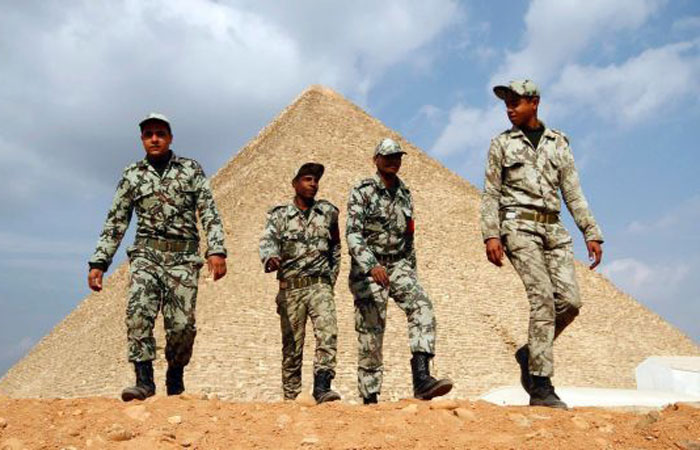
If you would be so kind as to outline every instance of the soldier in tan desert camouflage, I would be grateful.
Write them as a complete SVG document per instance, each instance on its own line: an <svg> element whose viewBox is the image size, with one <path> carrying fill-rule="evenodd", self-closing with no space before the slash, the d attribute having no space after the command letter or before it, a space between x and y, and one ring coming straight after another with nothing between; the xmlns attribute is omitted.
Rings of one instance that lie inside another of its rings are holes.
<svg viewBox="0 0 700 450"><path fill-rule="evenodd" d="M283 347L282 382L285 401L295 399L301 391L301 380L306 321L310 318L313 325L316 342L313 395L318 403L339 400L341 396L331 389L331 382L335 375L337 344L337 327L334 288L340 268L340 241L338 223L338 209L328 201L315 199L324 169L323 164L307 163L300 167L292 181L295 197L291 203L275 207L270 210L266 226L260 242L260 256L265 272L276 272L280 288L276 300L278 313L280 317Z"/></svg>
<svg viewBox="0 0 700 450"><path fill-rule="evenodd" d="M175 155L170 148L173 137L168 119L161 114L153 113L140 122L141 138L147 157L125 168L94 253L89 262L88 285L94 291L101 291L103 274L107 271L126 231L135 210L138 221L134 245L126 249L130 262L130 284L126 316L128 359L135 365L136 385L122 390L122 400L144 399L155 394L152 362L156 356L156 344L153 334L153 329L159 310L163 312L166 335L165 355L168 362L166 377L167 395L177 395L184 391L183 371L190 359L196 334L195 311L199 272L203 264L202 258L198 255L199 239L196 214L198 213L207 236L207 265L215 281L226 274L226 254L223 225L215 205L209 183L200 165L194 160Z"/></svg>
<svg viewBox="0 0 700 450"><path fill-rule="evenodd" d="M537 117L540 93L536 85L529 79L494 87L494 94L505 102L508 117L513 126L493 139L489 148L481 210L481 227L488 260L500 268L505 252L524 283L530 305L528 344L518 349L515 356L521 371L521 383L530 396L530 405L567 408L555 392L550 379L553 374L553 342L578 314L581 304L578 286L576 281L571 237L560 221L560 190L568 208L585 239L592 270L601 262L603 237L583 195L568 138L562 132L546 127Z"/></svg>

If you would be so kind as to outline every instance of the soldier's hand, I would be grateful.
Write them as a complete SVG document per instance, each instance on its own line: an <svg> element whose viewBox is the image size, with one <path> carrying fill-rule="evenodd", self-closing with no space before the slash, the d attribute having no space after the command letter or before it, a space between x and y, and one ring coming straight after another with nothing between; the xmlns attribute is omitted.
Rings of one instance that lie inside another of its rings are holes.
<svg viewBox="0 0 700 450"><path fill-rule="evenodd" d="M272 272L277 271L280 267L281 261L279 257L273 257L269 258L266 264L265 271L268 272Z"/></svg>
<svg viewBox="0 0 700 450"><path fill-rule="evenodd" d="M486 254L489 261L493 264L499 267L503 266L502 260L504 255L503 246L499 238L491 238L486 241Z"/></svg>
<svg viewBox="0 0 700 450"><path fill-rule="evenodd" d="M94 268L89 271L88 278L88 284L91 290L98 292L102 290L103 271L96 268Z"/></svg>
<svg viewBox="0 0 700 450"><path fill-rule="evenodd" d="M602 256L603 252L601 243L598 241L587 241L586 244L588 251L589 261L593 261L589 268L592 270L596 268L602 260Z"/></svg>
<svg viewBox="0 0 700 450"><path fill-rule="evenodd" d="M225 276L227 271L226 262L226 258L220 255L212 255L207 258L207 263L209 272L212 276L214 281L215 281Z"/></svg>
<svg viewBox="0 0 700 450"><path fill-rule="evenodd" d="M390 283L389 277L384 266L379 265L371 269L370 273L374 281L382 286L386 288L389 287Z"/></svg>

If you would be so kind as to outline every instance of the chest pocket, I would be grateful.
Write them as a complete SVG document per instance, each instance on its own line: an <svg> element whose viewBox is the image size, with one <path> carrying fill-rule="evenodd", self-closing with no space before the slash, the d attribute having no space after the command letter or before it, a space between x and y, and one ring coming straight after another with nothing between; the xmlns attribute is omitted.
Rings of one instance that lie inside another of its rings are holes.
<svg viewBox="0 0 700 450"><path fill-rule="evenodd" d="M544 166L544 176L553 189L558 189L560 182L560 172L563 165L563 159L562 150L555 148L553 148L546 153L547 160Z"/></svg>
<svg viewBox="0 0 700 450"><path fill-rule="evenodd" d="M282 234L282 256L284 259L291 258L297 256L303 252L304 242L304 236L302 232L296 231L287 231Z"/></svg>
<svg viewBox="0 0 700 450"><path fill-rule="evenodd" d="M321 252L326 252L329 248L330 234L330 230L326 227L318 227L313 232L312 239L312 243L316 249L317 249Z"/></svg>
<svg viewBox="0 0 700 450"><path fill-rule="evenodd" d="M530 163L524 155L509 153L504 154L503 167L503 181L507 184L518 185L525 179Z"/></svg>
<svg viewBox="0 0 700 450"><path fill-rule="evenodd" d="M195 209L196 201L197 191L189 187L179 187L174 190L174 194L172 196L173 206L181 211L186 210Z"/></svg>
<svg viewBox="0 0 700 450"><path fill-rule="evenodd" d="M138 211L149 213L154 213L159 206L159 202L154 193L153 187L149 184L138 187L134 194L134 203Z"/></svg>

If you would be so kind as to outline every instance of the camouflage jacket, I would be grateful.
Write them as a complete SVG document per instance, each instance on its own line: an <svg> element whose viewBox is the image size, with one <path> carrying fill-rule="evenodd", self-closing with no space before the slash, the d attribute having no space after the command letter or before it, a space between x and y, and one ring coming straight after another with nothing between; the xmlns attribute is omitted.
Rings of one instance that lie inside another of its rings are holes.
<svg viewBox="0 0 700 450"><path fill-rule="evenodd" d="M326 200L317 200L312 207L307 220L302 210L293 203L272 208L268 213L268 219L259 246L260 259L266 269L269 258L280 257L281 263L276 275L279 280L304 277L328 277L334 286L337 279L340 267L341 249L338 225L338 208Z"/></svg>
<svg viewBox="0 0 700 450"><path fill-rule="evenodd" d="M173 153L167 166L161 177L145 158L126 167L117 187L112 206L109 212L95 250L90 260L90 264L108 268L129 224L134 210L137 216L136 238L187 240L199 241L196 212L198 212L206 233L208 249L205 255L220 254L226 255L223 225L215 205L209 183L200 165L194 160L177 156Z"/></svg>
<svg viewBox="0 0 700 450"><path fill-rule="evenodd" d="M410 191L400 179L398 189L393 197L381 180L378 174L366 179L357 184L351 191L348 202L346 234L350 256L352 257L353 269L365 274L379 264L377 257L390 255L405 254L415 269L415 253L413 242L414 223L413 202Z"/></svg>
<svg viewBox="0 0 700 450"><path fill-rule="evenodd" d="M561 208L559 189L578 227L584 235L586 241L594 240L602 242L603 236L590 210L581 188L577 171L567 137L561 132L546 127L536 150L520 129L513 127L492 139L488 154L481 208L481 227L483 240L500 236L500 210L524 210L548 213L559 213Z"/></svg>

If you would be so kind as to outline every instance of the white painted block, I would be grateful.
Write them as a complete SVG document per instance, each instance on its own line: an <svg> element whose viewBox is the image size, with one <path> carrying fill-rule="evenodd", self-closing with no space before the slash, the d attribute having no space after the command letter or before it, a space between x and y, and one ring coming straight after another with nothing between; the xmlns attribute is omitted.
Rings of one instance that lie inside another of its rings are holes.
<svg viewBox="0 0 700 450"><path fill-rule="evenodd" d="M636 376L637 388L641 390L656 390L674 392L696 396L700 396L700 357L662 357L654 356L648 358L636 367Z"/></svg>

